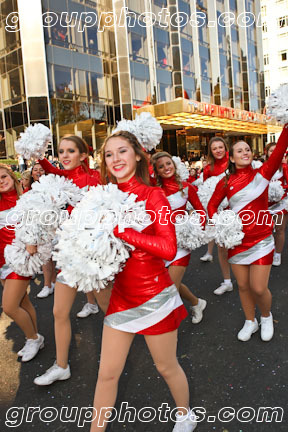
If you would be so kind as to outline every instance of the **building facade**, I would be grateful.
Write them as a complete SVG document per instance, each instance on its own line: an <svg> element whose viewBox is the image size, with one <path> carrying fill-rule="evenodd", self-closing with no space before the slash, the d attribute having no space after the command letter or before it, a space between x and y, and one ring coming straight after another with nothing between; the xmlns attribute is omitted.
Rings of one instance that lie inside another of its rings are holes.
<svg viewBox="0 0 288 432"><path fill-rule="evenodd" d="M190 151L200 152L204 149L208 139L216 133L231 137L242 136L252 140L256 149L261 150L263 134L267 134L267 120L263 114L265 104L264 85L264 69L262 51L262 25L260 17L260 0L33 0L16 0L0 0L0 139L0 157L14 155L14 142L27 125L40 121L53 129L54 147L64 134L76 134L83 137L94 149L98 149L107 135L120 118L132 118L137 110L154 109L153 114L160 119L165 130L163 146L174 154ZM195 111L186 110L184 118L175 108L181 103L185 105L188 101ZM199 117L196 124L187 122L187 116L191 120L194 114L204 114L203 109L209 118ZM174 117L165 116L168 111L173 113Z"/></svg>
<svg viewBox="0 0 288 432"><path fill-rule="evenodd" d="M280 84L288 83L288 0L261 0L261 11L262 19L263 41L264 68L265 86L265 96L268 98L272 91L276 90ZM275 141L275 134L269 134L269 141Z"/></svg>

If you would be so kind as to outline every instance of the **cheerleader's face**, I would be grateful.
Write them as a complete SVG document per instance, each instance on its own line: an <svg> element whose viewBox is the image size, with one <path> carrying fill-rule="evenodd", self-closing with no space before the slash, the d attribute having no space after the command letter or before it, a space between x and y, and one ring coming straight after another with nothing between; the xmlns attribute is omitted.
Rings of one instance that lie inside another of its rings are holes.
<svg viewBox="0 0 288 432"><path fill-rule="evenodd" d="M270 147L267 153L268 157L269 158L272 154L275 149L276 145L274 147L274 145Z"/></svg>
<svg viewBox="0 0 288 432"><path fill-rule="evenodd" d="M115 137L108 140L105 147L105 160L107 169L116 179L118 183L122 183L127 181L131 179L135 174L137 165L137 162L141 160L140 156L136 154L131 144L127 140L120 137Z"/></svg>
<svg viewBox="0 0 288 432"><path fill-rule="evenodd" d="M35 164L32 170L31 174L34 181L39 181L39 178L46 173L40 164Z"/></svg>
<svg viewBox="0 0 288 432"><path fill-rule="evenodd" d="M6 171L5 169L0 169L0 193L3 193L12 191L14 188L14 181Z"/></svg>
<svg viewBox="0 0 288 432"><path fill-rule="evenodd" d="M176 172L175 167L173 162L169 157L165 156L163 156L156 161L156 169L159 176L163 178L168 178L172 177L175 173Z"/></svg>
<svg viewBox="0 0 288 432"><path fill-rule="evenodd" d="M29 177L28 179L26 178L22 178L20 182L22 186L23 189L25 189L29 187L30 183Z"/></svg>
<svg viewBox="0 0 288 432"><path fill-rule="evenodd" d="M59 152L59 160L62 164L65 170L71 170L76 168L81 165L82 161L86 160L87 154L85 153L81 153L74 142L69 140L64 139L60 142L59 149L58 154Z"/></svg>
<svg viewBox="0 0 288 432"><path fill-rule="evenodd" d="M203 170L207 165L208 164L207 160L203 160L202 165Z"/></svg>
<svg viewBox="0 0 288 432"><path fill-rule="evenodd" d="M214 141L211 146L211 150L212 154L215 159L219 160L225 157L226 151L226 149L224 143L221 141Z"/></svg>
<svg viewBox="0 0 288 432"><path fill-rule="evenodd" d="M234 163L235 163L236 168L240 169L249 166L252 162L253 158L253 154L248 144L242 141L234 145L233 150L233 156L229 159Z"/></svg>

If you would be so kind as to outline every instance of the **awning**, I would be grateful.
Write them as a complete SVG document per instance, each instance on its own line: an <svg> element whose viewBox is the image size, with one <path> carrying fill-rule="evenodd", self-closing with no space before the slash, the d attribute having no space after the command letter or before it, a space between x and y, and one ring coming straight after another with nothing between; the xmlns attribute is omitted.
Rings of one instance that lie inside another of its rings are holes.
<svg viewBox="0 0 288 432"><path fill-rule="evenodd" d="M246 134L256 134L260 135L264 134L281 132L282 128L276 121L263 114L236 109L184 99L185 98L179 98L173 101L160 103L153 105L146 105L134 111L138 114L146 111L150 112L160 122L164 129L177 128L195 128L199 131L208 132L222 131L227 133L232 132Z"/></svg>

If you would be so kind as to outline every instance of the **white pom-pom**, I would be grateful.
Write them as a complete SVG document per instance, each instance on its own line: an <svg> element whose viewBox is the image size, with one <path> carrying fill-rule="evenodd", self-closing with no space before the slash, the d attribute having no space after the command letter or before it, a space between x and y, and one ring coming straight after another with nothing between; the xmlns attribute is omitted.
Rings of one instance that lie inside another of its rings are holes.
<svg viewBox="0 0 288 432"><path fill-rule="evenodd" d="M42 265L47 263L51 257L52 248L50 244L42 244L37 247L37 251L34 255L30 255L26 250L24 243L15 238L11 245L7 245L4 252L6 264L16 273L22 276L28 277L38 273L41 269Z"/></svg>
<svg viewBox="0 0 288 432"><path fill-rule="evenodd" d="M51 258L51 252L56 230L60 225L69 216L65 209L67 205L75 206L83 197L82 192L73 182L62 177L51 174L49 175L40 177L39 182L33 182L31 190L21 196L16 205L14 210L15 214L20 216L15 228L15 239L12 245L6 250L7 262L12 263L10 266L17 273L24 276L30 276L41 271L41 266ZM37 245L37 253L32 256L26 252L25 244L33 245Z"/></svg>
<svg viewBox="0 0 288 432"><path fill-rule="evenodd" d="M28 160L32 158L38 159L43 157L48 148L48 144L52 141L52 135L50 129L41 123L37 123L26 128L25 132L20 133L20 138L14 143L16 152L21 155Z"/></svg>
<svg viewBox="0 0 288 432"><path fill-rule="evenodd" d="M65 222L57 232L59 240L53 255L67 284L73 287L77 287L78 291L90 292L94 289L99 290L105 288L108 282L113 280L115 276L122 268L129 255L129 251L134 248L113 235L113 229L118 225L119 231L129 227L139 230L145 228L139 222L150 219L145 211L145 202L136 202L136 195L123 192L118 189L116 185L109 184L105 186L92 187L85 195L83 199L74 209L71 214L71 218ZM78 251L72 254L71 251Z"/></svg>
<svg viewBox="0 0 288 432"><path fill-rule="evenodd" d="M193 180L192 185L196 186L197 187L198 187L203 184L203 173L201 173L199 177L194 181Z"/></svg>
<svg viewBox="0 0 288 432"><path fill-rule="evenodd" d="M214 214L213 219L213 225L207 225L205 232L207 237L207 242L215 239L216 244L222 247L229 249L241 244L244 237L242 221L241 221L240 217L230 210L223 210L218 214Z"/></svg>
<svg viewBox="0 0 288 432"><path fill-rule="evenodd" d="M202 228L201 223L201 218L200 213L194 212L183 220L182 216L177 216L176 219L175 230L176 228L177 246L187 250L194 250L207 243L205 232Z"/></svg>
<svg viewBox="0 0 288 432"><path fill-rule="evenodd" d="M282 187L282 183L278 180L273 180L275 181L270 181L269 185L268 194L268 198L269 202L276 202L280 201L284 194L284 188Z"/></svg>
<svg viewBox="0 0 288 432"><path fill-rule="evenodd" d="M267 104L267 115L277 118L275 119L283 124L288 123L288 83L284 83L286 84L281 85L277 90L272 93L268 99Z"/></svg>
<svg viewBox="0 0 288 432"><path fill-rule="evenodd" d="M223 173L222 175L209 177L204 183L199 185L198 187L198 191L197 192L200 200L204 208L207 209L208 202L209 202L213 194L218 183L225 175L225 173ZM228 202L226 198L222 201L222 202L219 207L219 211L227 207L228 206Z"/></svg>
<svg viewBox="0 0 288 432"><path fill-rule="evenodd" d="M64 208L67 204L75 207L78 202L80 202L83 197L83 193L79 187L74 184L72 180L66 179L65 177L52 174L48 174L40 177L39 181L32 183L32 188L33 194L39 193L43 195L48 202L59 209Z"/></svg>
<svg viewBox="0 0 288 432"><path fill-rule="evenodd" d="M176 171L182 181L186 181L189 177L189 171L183 162L182 163L180 157L173 156L172 159L174 162L176 167Z"/></svg>
<svg viewBox="0 0 288 432"><path fill-rule="evenodd" d="M113 134L120 131L127 131L135 135L137 139L143 148L147 151L149 151L156 148L162 138L163 130L159 123L150 113L146 112L142 112L140 115L136 115L135 120L122 120L118 123L116 128L114 129Z"/></svg>

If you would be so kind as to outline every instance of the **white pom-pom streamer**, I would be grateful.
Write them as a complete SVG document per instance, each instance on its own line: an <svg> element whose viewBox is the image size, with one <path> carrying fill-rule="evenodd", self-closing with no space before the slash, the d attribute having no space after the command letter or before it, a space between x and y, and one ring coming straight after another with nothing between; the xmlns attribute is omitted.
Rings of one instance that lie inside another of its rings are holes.
<svg viewBox="0 0 288 432"><path fill-rule="evenodd" d="M274 181L270 181L269 185L268 194L268 198L269 202L276 202L280 201L284 194L284 188L282 187L282 183L278 180Z"/></svg>
<svg viewBox="0 0 288 432"><path fill-rule="evenodd" d="M176 167L176 171L182 181L186 181L189 177L189 171L183 162L182 163L180 157L173 156L172 159L174 162Z"/></svg>
<svg viewBox="0 0 288 432"><path fill-rule="evenodd" d="M275 118L284 125L284 124L288 123L288 83L287 83L280 86L277 90L272 93L268 99L267 104L267 114Z"/></svg>
<svg viewBox="0 0 288 432"><path fill-rule="evenodd" d="M194 181L193 180L192 185L196 186L197 187L198 187L203 184L203 173L201 173L199 177Z"/></svg>
<svg viewBox="0 0 288 432"><path fill-rule="evenodd" d="M99 290L105 288L108 282L113 280L115 276L122 268L129 255L129 251L134 248L113 235L113 229L118 225L119 232L127 227L131 227L140 231L144 228L146 224L151 223L150 218L145 211L145 202L135 202L137 196L120 191L115 184L91 188L85 195L83 199L71 213L71 219L67 220L57 232L59 240L53 255L65 281L70 287L77 287L78 291L90 292L94 289ZM78 251L72 254L71 251Z"/></svg>
<svg viewBox="0 0 288 432"><path fill-rule="evenodd" d="M207 225L205 231L207 238L207 242L208 242L214 239L217 245L230 249L236 246L241 244L244 237L242 221L241 221L240 217L230 210L224 210L219 213L214 215L212 219L214 221L214 225Z"/></svg>
<svg viewBox="0 0 288 432"><path fill-rule="evenodd" d="M253 169L257 169L261 167L263 164L261 161L257 160L253 160L251 164Z"/></svg>
<svg viewBox="0 0 288 432"><path fill-rule="evenodd" d="M225 173L223 173L222 175L209 177L204 183L199 185L198 187L198 191L197 192L200 200L204 208L207 209L208 202L209 202L213 194L218 183L225 175ZM227 207L228 205L228 200L225 198L222 202L219 207L219 211Z"/></svg>
<svg viewBox="0 0 288 432"><path fill-rule="evenodd" d="M30 276L41 271L41 266L51 258L52 243L54 240L56 230L64 220L68 218L68 214L65 210L66 205L70 205L74 206L83 198L83 193L73 182L62 177L51 174L49 175L40 177L39 182L32 183L32 189L21 196L13 210L14 214L18 214L18 223L15 227L15 239L12 245L5 252L7 261L16 273L25 276ZM33 255L27 253L25 247L26 244L33 245L37 245L37 253ZM19 255L23 254L22 259ZM18 258L15 257L19 254Z"/></svg>
<svg viewBox="0 0 288 432"><path fill-rule="evenodd" d="M146 112L142 112L140 115L136 115L135 120L122 120L118 123L116 128L114 129L113 134L120 131L127 131L135 135L137 139L143 148L147 151L149 151L156 148L162 138L163 130L159 123L150 113Z"/></svg>
<svg viewBox="0 0 288 432"><path fill-rule="evenodd" d="M52 140L52 135L50 129L41 123L37 123L26 128L25 132L20 133L20 138L14 143L16 152L21 155L28 160L33 158L37 159L42 158L47 150L49 144Z"/></svg>
<svg viewBox="0 0 288 432"><path fill-rule="evenodd" d="M27 277L38 273L41 268L43 264L47 263L51 256L52 249L50 243L46 244L38 245L37 251L34 255L30 255L26 250L25 245L22 241L20 241L15 238L11 245L7 245L5 249L5 256L6 264L16 273L23 276Z"/></svg>
<svg viewBox="0 0 288 432"><path fill-rule="evenodd" d="M187 250L194 250L207 243L205 232L202 228L201 223L201 217L199 213L194 212L183 220L182 216L177 216L176 219L175 230L176 228L177 246Z"/></svg>

